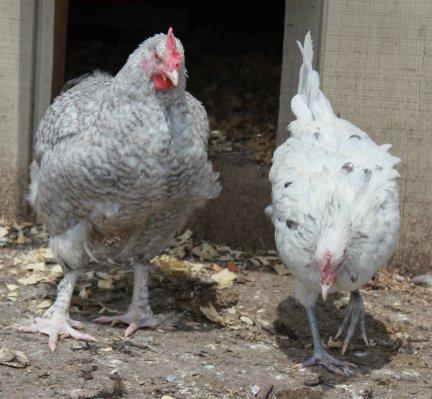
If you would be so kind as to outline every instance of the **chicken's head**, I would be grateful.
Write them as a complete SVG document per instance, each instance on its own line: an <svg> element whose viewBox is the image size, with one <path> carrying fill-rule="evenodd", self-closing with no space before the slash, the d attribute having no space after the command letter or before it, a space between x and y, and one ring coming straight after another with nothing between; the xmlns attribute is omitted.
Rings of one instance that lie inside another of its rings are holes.
<svg viewBox="0 0 432 399"><path fill-rule="evenodd" d="M337 277L342 265L344 264L346 250L344 250L342 254L338 256L336 256L327 250L321 260L320 265L320 279L321 283L322 297L325 302L328 292L331 286Z"/></svg>
<svg viewBox="0 0 432 399"><path fill-rule="evenodd" d="M183 59L182 51L180 42L175 37L173 33L173 29L170 27L166 35L159 35L160 40L157 40L151 48L147 52L142 64L144 72L150 77L156 91L164 91L172 88L178 85L179 81L179 75L181 66Z"/></svg>
<svg viewBox="0 0 432 399"><path fill-rule="evenodd" d="M322 296L324 301L326 300L328 292L331 286L337 278L347 258L347 249L349 241L349 234L345 223L338 224L334 223L323 231L321 236L318 241L315 255L317 264L319 268Z"/></svg>

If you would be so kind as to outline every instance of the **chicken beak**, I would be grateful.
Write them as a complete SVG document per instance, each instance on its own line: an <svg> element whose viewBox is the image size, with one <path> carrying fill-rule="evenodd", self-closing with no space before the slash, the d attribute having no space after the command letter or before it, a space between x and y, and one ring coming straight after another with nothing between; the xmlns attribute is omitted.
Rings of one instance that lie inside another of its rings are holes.
<svg viewBox="0 0 432 399"><path fill-rule="evenodd" d="M325 284L321 284L322 294L323 301L326 301L328 293L329 290L331 285L329 284L330 285Z"/></svg>
<svg viewBox="0 0 432 399"><path fill-rule="evenodd" d="M164 72L165 76L172 82L173 86L177 86L178 84L178 71L174 70L172 71L168 71Z"/></svg>

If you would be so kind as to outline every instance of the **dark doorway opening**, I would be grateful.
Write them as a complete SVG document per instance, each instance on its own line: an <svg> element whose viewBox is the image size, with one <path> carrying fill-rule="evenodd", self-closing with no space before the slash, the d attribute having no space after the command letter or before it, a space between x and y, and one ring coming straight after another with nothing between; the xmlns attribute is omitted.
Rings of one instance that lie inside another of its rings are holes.
<svg viewBox="0 0 432 399"><path fill-rule="evenodd" d="M70 0L66 68L66 80L99 69L115 74L139 43L155 33L166 32L169 26L173 26L175 33L182 41L185 47L187 68L189 73L188 90L204 103L208 111L212 129L218 132L211 139L210 149L214 153L239 152L259 162L269 163L273 143L276 130L283 40L284 1L230 1L204 2L195 0L185 1L105 0Z"/></svg>
<svg viewBox="0 0 432 399"><path fill-rule="evenodd" d="M146 38L160 32L166 32L171 25L185 47L186 64L188 71L188 90L204 104L208 113L212 132L209 141L209 153L213 160L215 169L220 172L223 191L218 199L209 203L204 211L197 213L190 226L198 236L218 242L225 242L231 245L251 249L273 247L273 230L263 211L269 200L267 177L275 142L279 101L284 25L285 0L265 1L230 1L205 2L194 0L187 1L101 0L70 0L66 65L66 80L99 69L115 74L124 64L129 54Z"/></svg>

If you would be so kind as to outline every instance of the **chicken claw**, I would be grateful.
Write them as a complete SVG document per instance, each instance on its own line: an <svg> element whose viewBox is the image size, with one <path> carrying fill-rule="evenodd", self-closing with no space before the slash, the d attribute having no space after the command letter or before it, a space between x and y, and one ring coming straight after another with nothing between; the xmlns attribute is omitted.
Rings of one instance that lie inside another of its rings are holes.
<svg viewBox="0 0 432 399"><path fill-rule="evenodd" d="M78 271L68 271L58 286L58 292L56 300L52 306L46 310L42 317L36 318L34 322L27 326L18 326L17 330L21 332L30 333L41 333L49 335L48 344L51 351L55 351L57 344L60 335L70 336L74 339L88 341L97 341L93 336L79 332L75 329L83 329L83 323L73 320L69 316L69 311L70 303L73 291L78 275Z"/></svg>
<svg viewBox="0 0 432 399"><path fill-rule="evenodd" d="M120 322L129 325L125 332L125 337L129 337L140 328L153 328L169 330L174 328L174 320L166 316L154 316L149 303L148 280L148 267L138 263L134 265L134 285L132 299L128 309L125 314L114 316L102 316L96 319L95 322L104 323L111 323L112 326Z"/></svg>
<svg viewBox="0 0 432 399"><path fill-rule="evenodd" d="M369 345L365 327L364 312L364 303L360 293L358 290L356 290L351 292L350 300L349 300L343 321L339 327L334 340L338 339L341 335L350 321L346 336L343 344L341 353L344 355L347 349L348 345L351 340L357 326L359 327L360 333L363 340L368 347Z"/></svg>
<svg viewBox="0 0 432 399"><path fill-rule="evenodd" d="M297 368L304 368L316 365L320 365L325 367L330 371L338 375L348 374L352 373L352 369L357 367L355 364L339 360L329 354L324 350L321 350L314 352L313 356L308 360L295 366Z"/></svg>
<svg viewBox="0 0 432 399"><path fill-rule="evenodd" d="M100 323L111 323L111 327L119 323L123 323L129 325L125 331L125 336L126 338L130 336L134 333L141 328L151 328L165 330L172 330L174 322L171 321L169 317L159 316L155 316L151 313L144 313L140 314L136 312L132 311L128 311L125 313L120 315L114 316L102 316L95 319L94 321Z"/></svg>
<svg viewBox="0 0 432 399"><path fill-rule="evenodd" d="M306 311L314 345L314 352L311 358L303 363L295 366L297 368L302 368L317 365L325 366L329 371L339 375L352 373L352 368L357 368L354 364L342 361L335 358L326 352L321 340L314 307L307 307Z"/></svg>
<svg viewBox="0 0 432 399"><path fill-rule="evenodd" d="M52 318L38 317L32 324L25 326L18 326L17 330L21 332L30 333L40 333L48 335L48 345L51 351L55 351L60 334L61 335L79 340L88 341L97 341L92 335L79 332L77 329L83 328L83 324L81 322L70 319L62 318Z"/></svg>

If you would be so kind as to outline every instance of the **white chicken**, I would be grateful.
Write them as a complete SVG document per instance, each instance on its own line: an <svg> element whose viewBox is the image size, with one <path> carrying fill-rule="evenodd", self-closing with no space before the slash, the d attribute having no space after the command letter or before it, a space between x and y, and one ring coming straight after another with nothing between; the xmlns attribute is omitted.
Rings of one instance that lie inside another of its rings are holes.
<svg viewBox="0 0 432 399"><path fill-rule="evenodd" d="M266 209L275 227L275 240L280 258L295 278L295 296L306 309L314 346L313 357L301 365L305 367L318 364L336 373L340 373L353 365L335 358L326 352L321 341L315 313L315 303L321 291L324 301L329 293L341 290L351 293L345 316L335 338L339 337L349 324L342 350L343 356L357 326L364 341L368 344L365 328L363 302L359 289L391 257L396 244L399 228L398 172L393 167L401 160L389 153L390 144L378 146L359 128L335 115L328 101L319 88L319 76L312 66L313 52L311 35L307 33L303 46L298 44L304 60L300 70L298 93L292 99L292 110L297 119L288 126L292 136L275 151L269 177L272 187L272 204Z"/></svg>

